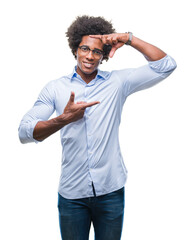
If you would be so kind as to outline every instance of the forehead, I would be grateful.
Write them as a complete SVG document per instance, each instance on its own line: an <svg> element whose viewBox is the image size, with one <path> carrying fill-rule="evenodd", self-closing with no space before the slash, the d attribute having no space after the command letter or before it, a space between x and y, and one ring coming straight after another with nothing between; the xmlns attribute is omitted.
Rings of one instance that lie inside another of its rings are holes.
<svg viewBox="0 0 195 240"><path fill-rule="evenodd" d="M95 49L93 48L103 49L103 44L101 40L99 39L92 38L88 36L84 36L83 35L82 40L80 44L80 46L85 45L89 46L90 48Z"/></svg>

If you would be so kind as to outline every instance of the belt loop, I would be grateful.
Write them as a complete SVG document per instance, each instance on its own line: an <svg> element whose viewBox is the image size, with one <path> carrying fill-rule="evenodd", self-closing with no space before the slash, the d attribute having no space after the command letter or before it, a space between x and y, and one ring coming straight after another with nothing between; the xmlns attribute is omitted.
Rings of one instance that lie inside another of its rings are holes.
<svg viewBox="0 0 195 240"><path fill-rule="evenodd" d="M93 182L92 181L92 185L94 196L95 198L96 196L96 194Z"/></svg>

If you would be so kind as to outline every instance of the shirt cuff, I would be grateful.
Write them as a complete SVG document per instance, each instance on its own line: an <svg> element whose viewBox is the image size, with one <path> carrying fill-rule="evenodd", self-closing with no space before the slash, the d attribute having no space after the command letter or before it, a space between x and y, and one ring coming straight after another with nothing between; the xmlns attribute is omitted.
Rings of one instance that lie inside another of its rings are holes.
<svg viewBox="0 0 195 240"><path fill-rule="evenodd" d="M149 65L151 68L153 70L158 73L164 73L172 71L177 67L177 65L175 61L171 56L167 55L166 56L159 60L155 61L148 61Z"/></svg>
<svg viewBox="0 0 195 240"><path fill-rule="evenodd" d="M20 125L19 130L19 136L21 143L28 143L33 142L38 143L41 141L37 141L37 140L33 138L33 132L36 125L39 121L43 121L40 119L36 119L31 122L27 122Z"/></svg>
<svg viewBox="0 0 195 240"><path fill-rule="evenodd" d="M33 142L38 143L41 141L37 141L37 140L33 138L33 135L34 129L36 125L39 121L43 121L41 119L37 119L33 121L32 120L31 124L30 124L28 129L27 130L27 134L28 138Z"/></svg>

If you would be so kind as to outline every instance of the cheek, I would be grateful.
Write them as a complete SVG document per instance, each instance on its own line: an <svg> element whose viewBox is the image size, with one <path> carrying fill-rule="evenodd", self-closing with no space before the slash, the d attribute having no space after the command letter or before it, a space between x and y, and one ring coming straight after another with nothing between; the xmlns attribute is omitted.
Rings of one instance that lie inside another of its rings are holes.
<svg viewBox="0 0 195 240"><path fill-rule="evenodd" d="M79 55L76 51L76 59L77 61L81 61L84 57L85 56Z"/></svg>
<svg viewBox="0 0 195 240"><path fill-rule="evenodd" d="M79 65L80 67L81 63L81 59L82 59L77 53L76 55L77 65Z"/></svg>

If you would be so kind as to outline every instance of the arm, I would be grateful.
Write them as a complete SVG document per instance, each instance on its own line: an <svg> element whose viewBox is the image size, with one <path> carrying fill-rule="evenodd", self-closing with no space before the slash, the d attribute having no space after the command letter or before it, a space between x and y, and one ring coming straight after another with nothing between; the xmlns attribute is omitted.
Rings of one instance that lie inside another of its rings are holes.
<svg viewBox="0 0 195 240"><path fill-rule="evenodd" d="M132 38L131 45L132 47L142 53L147 60L150 61L156 61L161 59L166 56L166 53L164 52L160 49L155 46L144 41L138 38L133 36Z"/></svg>
<svg viewBox="0 0 195 240"><path fill-rule="evenodd" d="M21 143L25 143L32 142L42 141L51 135L59 130L63 127L71 122L77 121L79 119L83 117L86 108L94 105L100 103L96 101L90 103L80 102L74 103L74 99L75 95L74 92L72 92L69 100L64 110L63 114L53 119L47 120L51 115L54 111L54 105L52 102L52 98L49 94L48 88L45 88L40 95L37 101L32 109L25 115L20 124L19 129L19 136Z"/></svg>
<svg viewBox="0 0 195 240"><path fill-rule="evenodd" d="M155 61L160 59L166 56L166 53L165 53L161 50L155 46L144 41L134 36L132 37L131 46L143 54L148 61ZM124 45L129 39L129 33L113 33L115 34L103 35L90 35L90 37L101 39L104 44L108 44L112 45L112 48L109 55L111 57L113 57L116 50Z"/></svg>
<svg viewBox="0 0 195 240"><path fill-rule="evenodd" d="M131 94L138 91L151 87L160 82L169 76L173 72L177 65L174 59L161 50L155 46L144 41L134 36L132 38L131 45L132 47L142 53L145 58L147 59L148 63L147 65L138 68L132 69L128 69L117 71L116 72L122 83L123 84L124 94L126 97ZM129 39L129 33L113 33L115 34L103 35L89 35L94 38L101 39L104 44L109 44L113 46L110 52L109 56L112 57L117 49L123 46Z"/></svg>
<svg viewBox="0 0 195 240"><path fill-rule="evenodd" d="M71 95L69 100L64 110L63 114L57 117L47 121L42 121L38 122L34 129L33 136L35 140L41 141L45 139L51 135L59 130L66 125L70 123L78 120L82 118L84 114L86 108L94 105L99 103L100 102L96 101L90 103L80 102L74 103L74 100L75 96L74 92L71 92Z"/></svg>

